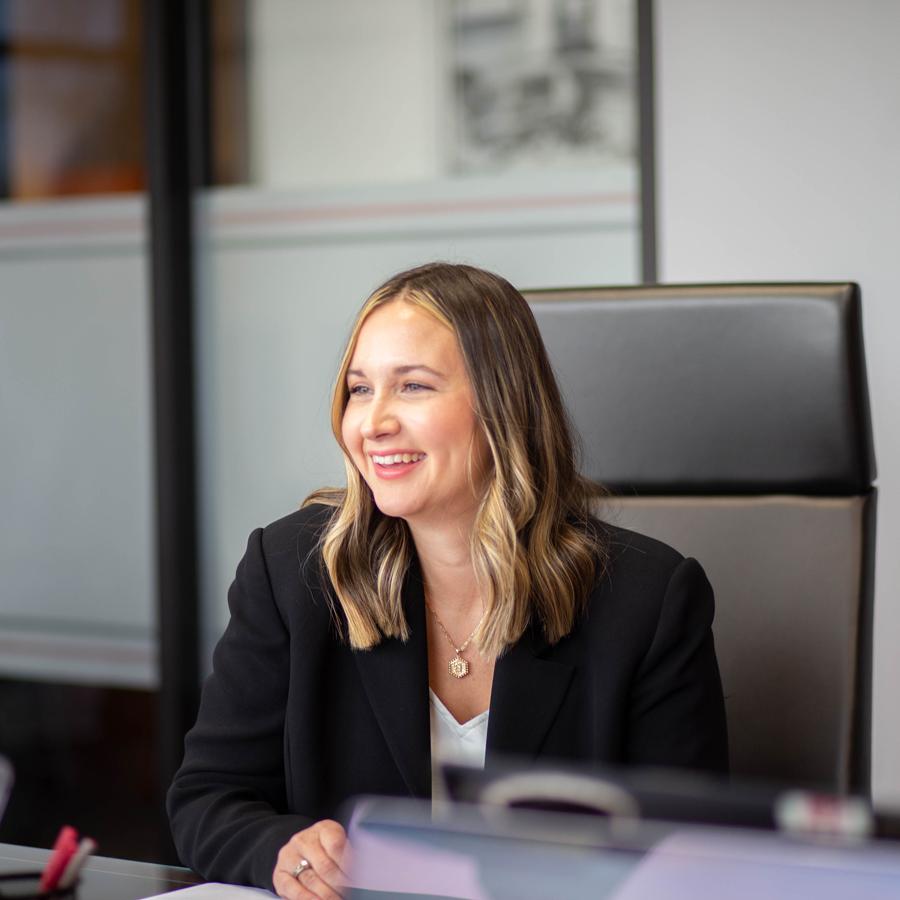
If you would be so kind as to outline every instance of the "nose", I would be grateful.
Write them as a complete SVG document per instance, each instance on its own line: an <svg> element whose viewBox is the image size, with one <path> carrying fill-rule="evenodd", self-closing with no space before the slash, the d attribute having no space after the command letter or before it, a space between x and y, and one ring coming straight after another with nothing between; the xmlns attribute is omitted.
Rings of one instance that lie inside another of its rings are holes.
<svg viewBox="0 0 900 900"><path fill-rule="evenodd" d="M378 438L395 434L400 430L400 424L389 400L375 397L368 405L365 417L361 426L361 435L368 440L374 440Z"/></svg>

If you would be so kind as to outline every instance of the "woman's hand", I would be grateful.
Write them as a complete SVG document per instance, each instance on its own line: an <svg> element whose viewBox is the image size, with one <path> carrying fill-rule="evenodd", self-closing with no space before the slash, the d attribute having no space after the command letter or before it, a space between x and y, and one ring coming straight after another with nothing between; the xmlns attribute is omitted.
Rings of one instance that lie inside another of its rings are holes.
<svg viewBox="0 0 900 900"><path fill-rule="evenodd" d="M331 820L322 820L295 834L279 851L272 881L278 896L290 900L306 900L311 897L323 900L336 900L341 897L346 883L346 876L343 870L345 854L348 848L345 830L338 822Z"/></svg>

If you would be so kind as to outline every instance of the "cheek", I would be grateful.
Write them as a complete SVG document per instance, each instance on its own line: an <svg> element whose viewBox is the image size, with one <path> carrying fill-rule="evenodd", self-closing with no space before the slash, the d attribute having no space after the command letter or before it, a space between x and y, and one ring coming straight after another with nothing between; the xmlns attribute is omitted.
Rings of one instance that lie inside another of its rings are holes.
<svg viewBox="0 0 900 900"><path fill-rule="evenodd" d="M350 407L348 407L343 416L342 420L341 435L345 446L351 454L356 455L359 453L361 444L361 437L358 423Z"/></svg>
<svg viewBox="0 0 900 900"><path fill-rule="evenodd" d="M452 415L447 417L442 424L442 430L448 446L453 446L455 455L477 463L482 457L485 451L485 444L479 424L469 405L465 404L454 410Z"/></svg>
<svg viewBox="0 0 900 900"><path fill-rule="evenodd" d="M434 456L456 456L465 442L469 424L466 419L455 406L425 409L406 418L405 425L414 443L421 443L428 446Z"/></svg>

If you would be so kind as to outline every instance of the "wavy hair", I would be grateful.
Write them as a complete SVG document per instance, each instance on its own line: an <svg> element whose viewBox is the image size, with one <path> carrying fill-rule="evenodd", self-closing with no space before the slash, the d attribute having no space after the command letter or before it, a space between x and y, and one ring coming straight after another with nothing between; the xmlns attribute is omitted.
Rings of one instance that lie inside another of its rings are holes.
<svg viewBox="0 0 900 900"><path fill-rule="evenodd" d="M429 313L455 333L474 394L475 413L486 439L491 462L471 538L471 554L486 613L475 639L482 653L496 656L519 639L532 619L538 621L548 642L555 643L570 632L607 555L602 533L590 515L591 500L603 490L578 473L572 430L534 316L522 295L502 277L470 266L433 263L398 274L376 289L360 309L343 356L332 396L332 430L343 451L348 484L345 489L325 488L313 492L303 504L322 503L335 508L320 540L321 557L347 624L346 635L352 648L371 648L384 637L408 638L409 630L402 607L402 589L415 549L406 521L381 514L342 440L341 424L349 395L346 378L361 327L375 309L392 302L407 302Z"/></svg>

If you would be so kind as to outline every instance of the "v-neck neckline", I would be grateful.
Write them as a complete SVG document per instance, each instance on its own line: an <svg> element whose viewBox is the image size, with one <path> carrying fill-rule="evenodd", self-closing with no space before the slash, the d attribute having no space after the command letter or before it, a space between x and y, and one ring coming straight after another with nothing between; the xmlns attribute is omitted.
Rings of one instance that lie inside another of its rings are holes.
<svg viewBox="0 0 900 900"><path fill-rule="evenodd" d="M450 721L459 734L465 734L482 723L489 716L489 709L487 709L464 722L459 722L453 714L447 707L433 689L429 687L429 693L432 701L440 714Z"/></svg>

